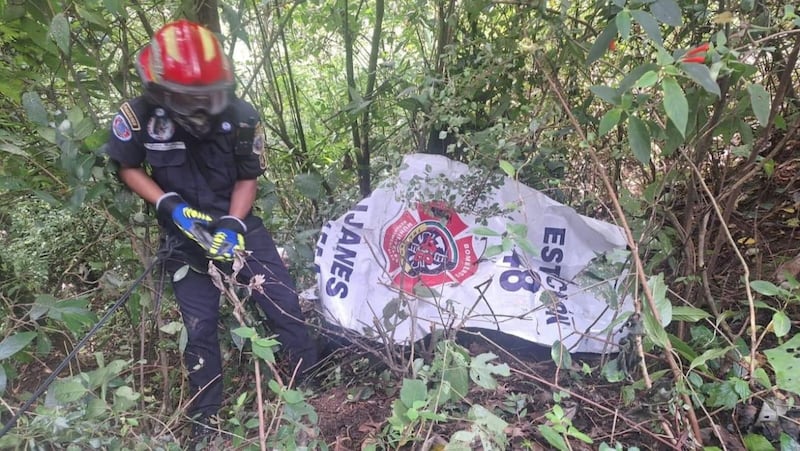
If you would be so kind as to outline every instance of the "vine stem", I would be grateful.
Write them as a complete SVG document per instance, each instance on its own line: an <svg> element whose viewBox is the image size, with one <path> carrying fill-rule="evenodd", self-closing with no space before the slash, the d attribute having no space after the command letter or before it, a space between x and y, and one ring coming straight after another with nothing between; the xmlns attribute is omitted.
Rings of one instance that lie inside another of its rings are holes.
<svg viewBox="0 0 800 451"><path fill-rule="evenodd" d="M236 261L233 266L233 273L229 275L224 273L212 263L214 262L209 261L208 272L215 286L223 292L225 296L233 305L233 314L240 326L244 327L248 326L244 316L244 304L235 291L235 286L240 285L237 281L238 272L240 268L238 264L244 265L244 257L241 255L236 255ZM261 371L259 357L254 355L254 365L256 392L256 400L259 422L259 443L261 451L267 451L266 442L268 432L271 432L277 416L277 413L271 420L269 430L265 427L266 421L264 414L264 399L263 395ZM283 386L283 383L277 370L270 362L265 360L265 364L270 368L276 380Z"/></svg>
<svg viewBox="0 0 800 451"><path fill-rule="evenodd" d="M263 403L262 382L260 366L258 358L254 359L256 383L256 394L258 401L259 435L260 451L266 451L266 435Z"/></svg>
<svg viewBox="0 0 800 451"><path fill-rule="evenodd" d="M749 360L749 374L752 382L755 369L756 359L756 352L759 342L757 334L756 314L753 296L750 285L750 275L749 266L740 251L725 221L723 213L719 205L696 165L684 154L682 154L684 158L691 167L703 190L708 197L714 211L719 220L722 229L733 250L742 266L745 289L748 302L750 325L750 332L751 346Z"/></svg>
<svg viewBox="0 0 800 451"><path fill-rule="evenodd" d="M646 277L643 264L639 254L637 244L610 179L604 171L600 170L603 166L595 148L588 140L587 136L571 109L569 104L564 96L563 91L552 75L541 63L534 54L533 59L534 63L543 73L578 136L584 142L592 160L595 170L602 181L610 197L616 214L624 231L626 239L630 248L639 281L643 292L654 317L660 323L660 316L656 307L654 298ZM693 404L687 393L679 393L684 404L689 407L686 412L697 446L702 448L702 438L698 420L693 408ZM663 344L665 357L676 381L684 377L675 358L673 347L668 339ZM649 389L652 383L647 383ZM641 311L641 305L637 308Z"/></svg>

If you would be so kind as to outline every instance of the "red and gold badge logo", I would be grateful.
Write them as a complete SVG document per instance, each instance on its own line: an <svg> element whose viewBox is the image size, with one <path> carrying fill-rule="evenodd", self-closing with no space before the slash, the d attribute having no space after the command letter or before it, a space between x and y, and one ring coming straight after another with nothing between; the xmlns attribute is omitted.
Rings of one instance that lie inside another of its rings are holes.
<svg viewBox="0 0 800 451"><path fill-rule="evenodd" d="M416 210L406 210L386 228L382 243L383 250L388 259L388 271L394 286L407 293L413 294L415 286L419 283L432 288L438 285L449 283L460 283L476 272L478 256L473 246L473 236L467 232L468 227L454 210L443 202L435 201L418 204Z"/></svg>

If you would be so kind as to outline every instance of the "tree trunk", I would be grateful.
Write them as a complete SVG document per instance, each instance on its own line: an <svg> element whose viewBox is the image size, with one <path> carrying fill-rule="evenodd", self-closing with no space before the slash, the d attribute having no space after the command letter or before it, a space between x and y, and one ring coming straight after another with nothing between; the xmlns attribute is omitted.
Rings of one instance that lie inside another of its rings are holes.
<svg viewBox="0 0 800 451"><path fill-rule="evenodd" d="M220 20L218 10L218 0L195 0L192 10L196 16L196 21L214 32L218 34L221 32Z"/></svg>

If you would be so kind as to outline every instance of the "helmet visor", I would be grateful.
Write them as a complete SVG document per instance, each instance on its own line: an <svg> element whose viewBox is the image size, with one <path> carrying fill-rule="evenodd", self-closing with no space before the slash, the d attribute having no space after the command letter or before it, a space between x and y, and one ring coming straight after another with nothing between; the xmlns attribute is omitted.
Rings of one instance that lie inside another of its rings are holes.
<svg viewBox="0 0 800 451"><path fill-rule="evenodd" d="M216 115L222 112L229 104L229 100L228 89L217 89L200 92L184 92L166 91L164 94L164 106L168 109L179 115L189 116L198 112L204 111L211 115Z"/></svg>

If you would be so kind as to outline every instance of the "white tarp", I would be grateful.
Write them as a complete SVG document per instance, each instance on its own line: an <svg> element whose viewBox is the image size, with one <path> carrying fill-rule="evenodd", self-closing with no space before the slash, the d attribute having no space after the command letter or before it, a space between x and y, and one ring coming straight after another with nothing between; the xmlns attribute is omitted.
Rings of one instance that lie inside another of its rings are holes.
<svg viewBox="0 0 800 451"><path fill-rule="evenodd" d="M319 296L328 321L371 337L390 337L399 344L418 340L435 329L469 327L499 330L548 347L559 340L572 352L608 352L621 337L619 315L631 311L631 302L622 293L623 263L619 261L626 246L623 233L617 226L581 215L537 191L504 176L477 171L440 155L415 154L406 156L398 175L386 182L340 218L325 225L317 243L316 258Z"/></svg>

